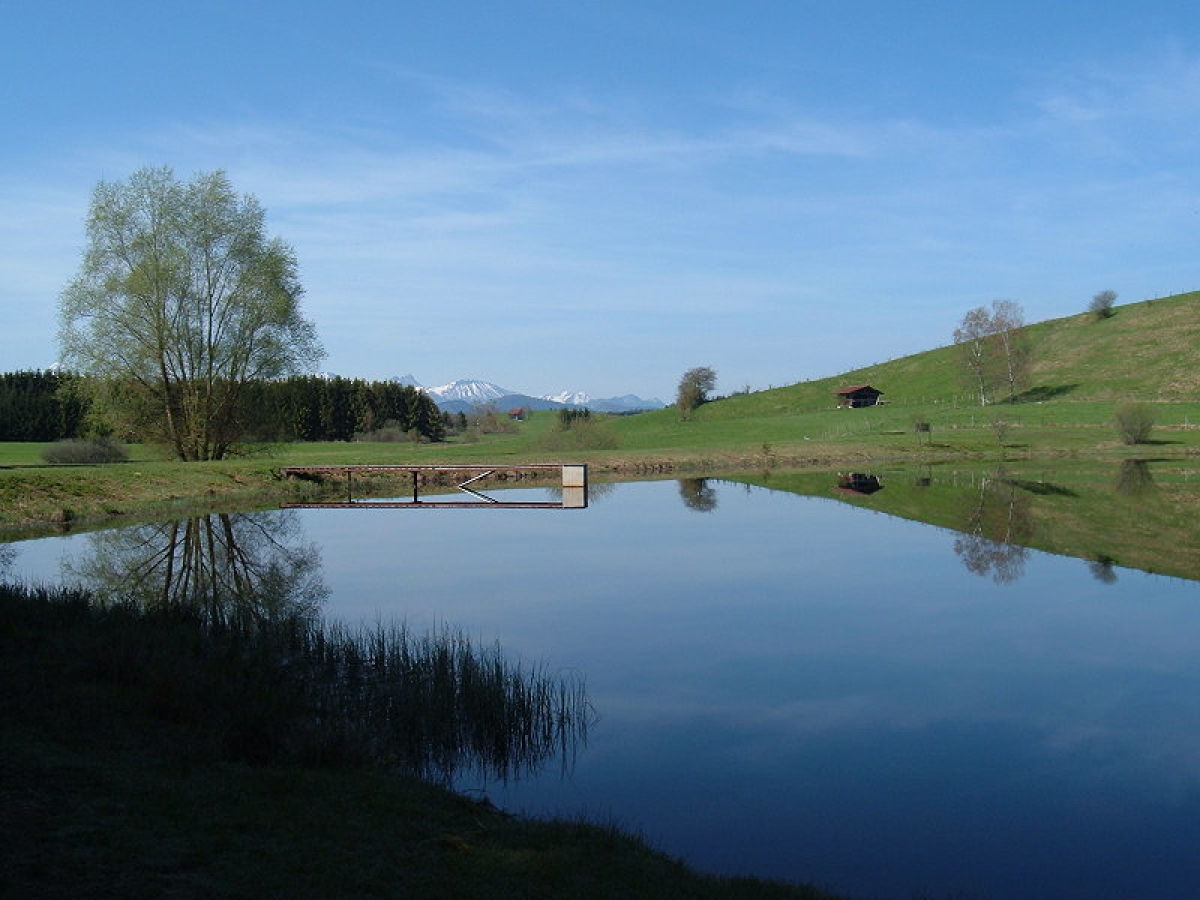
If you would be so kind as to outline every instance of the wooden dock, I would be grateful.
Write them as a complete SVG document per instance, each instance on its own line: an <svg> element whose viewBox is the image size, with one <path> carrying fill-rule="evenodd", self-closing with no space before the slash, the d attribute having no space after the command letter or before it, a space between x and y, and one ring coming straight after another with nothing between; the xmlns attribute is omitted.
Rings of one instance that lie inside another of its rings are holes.
<svg viewBox="0 0 1200 900"><path fill-rule="evenodd" d="M282 504L283 508L417 508L436 509L457 508L558 509L578 509L587 507L587 466L583 464L426 465L377 464L373 465L322 465L281 467L280 472L287 477L311 478L344 477L346 484L346 497L345 501L288 503ZM544 473L559 472L562 495L562 501L502 501L469 487L491 476L503 481L519 481L525 473ZM353 499L355 474L368 474L410 475L413 499L378 501ZM422 500L420 492L423 482L446 485L445 476L467 476L462 482L450 482L461 491L476 499L468 501Z"/></svg>

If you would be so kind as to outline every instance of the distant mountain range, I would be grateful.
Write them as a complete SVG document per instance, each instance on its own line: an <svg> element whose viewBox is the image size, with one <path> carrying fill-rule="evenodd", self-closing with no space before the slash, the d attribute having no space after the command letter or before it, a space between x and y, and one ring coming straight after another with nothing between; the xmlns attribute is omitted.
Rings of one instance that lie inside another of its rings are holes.
<svg viewBox="0 0 1200 900"><path fill-rule="evenodd" d="M430 395L444 412L470 412L482 406L492 405L499 409L525 408L536 410L567 408L588 408L598 412L611 412L618 413L661 408L666 405L658 398L644 399L632 394L609 398L594 398L581 391L564 391L552 395L534 396L509 390L493 383L475 379L464 379L437 386L424 386L411 374L391 377L391 381L416 387Z"/></svg>

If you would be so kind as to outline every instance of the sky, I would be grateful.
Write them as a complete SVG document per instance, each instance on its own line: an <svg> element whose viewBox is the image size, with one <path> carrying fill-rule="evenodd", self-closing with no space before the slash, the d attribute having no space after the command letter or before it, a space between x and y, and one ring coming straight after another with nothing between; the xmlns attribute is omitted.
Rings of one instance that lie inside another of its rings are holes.
<svg viewBox="0 0 1200 900"><path fill-rule="evenodd" d="M170 166L180 179L219 169L266 208L268 231L294 247L305 292L302 305L328 351L321 370L367 379L411 374L427 386L476 377L529 395L581 389L599 398L628 393L671 399L683 371L702 364L718 372L718 393L795 383L947 344L966 310L1002 297L1022 303L1028 322L1082 312L1098 290L1117 290L1119 304L1200 288L1200 5L1193 2L829 2L825 0L637 0L373 2L73 2L0 0L0 371L46 367L56 362L58 297L80 267L89 204L97 182L123 180L142 166Z"/></svg>

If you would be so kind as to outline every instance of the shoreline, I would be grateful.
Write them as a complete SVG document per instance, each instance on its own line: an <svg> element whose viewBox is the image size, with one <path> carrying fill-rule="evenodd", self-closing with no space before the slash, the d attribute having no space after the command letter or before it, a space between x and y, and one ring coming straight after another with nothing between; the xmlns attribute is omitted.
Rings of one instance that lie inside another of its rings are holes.
<svg viewBox="0 0 1200 900"><path fill-rule="evenodd" d="M319 484L281 476L280 471L295 456L285 451L274 457L254 456L214 462L189 462L145 460L105 465L12 465L0 467L0 541L16 541L166 518L240 509L263 509L288 501L310 500L330 491ZM1157 458L1196 458L1196 448L1120 447L1083 450L1075 448L996 450L942 448L899 452L856 445L852 447L785 448L777 450L627 454L586 452L571 455L569 461L586 463L594 481L760 471L804 472L845 467L1002 463L1035 460L1118 460L1152 453ZM398 464L479 465L479 460L456 459L453 452L392 461ZM495 466L515 465L510 453L496 453ZM359 445L328 445L341 456ZM541 453L521 463L548 463Z"/></svg>

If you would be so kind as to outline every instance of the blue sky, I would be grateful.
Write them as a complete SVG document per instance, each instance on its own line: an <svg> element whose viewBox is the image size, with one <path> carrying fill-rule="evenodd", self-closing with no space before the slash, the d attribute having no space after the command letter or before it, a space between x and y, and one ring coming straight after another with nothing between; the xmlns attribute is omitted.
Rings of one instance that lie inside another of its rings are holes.
<svg viewBox="0 0 1200 900"><path fill-rule="evenodd" d="M410 373L429 384L476 376L518 391L672 396L680 373L696 364L716 368L721 392L786 384L945 344L966 309L1000 298L1018 300L1030 321L1080 312L1097 290L1114 289L1124 303L1200 287L1200 3L972 2L578 2L172 3L1 0L0 5L0 370L46 366L55 361L57 297L78 268L90 195L99 179L122 179L143 165L170 165L181 178L219 168L267 208L269 229L298 251L307 315L317 323L331 372L368 378Z"/></svg>

